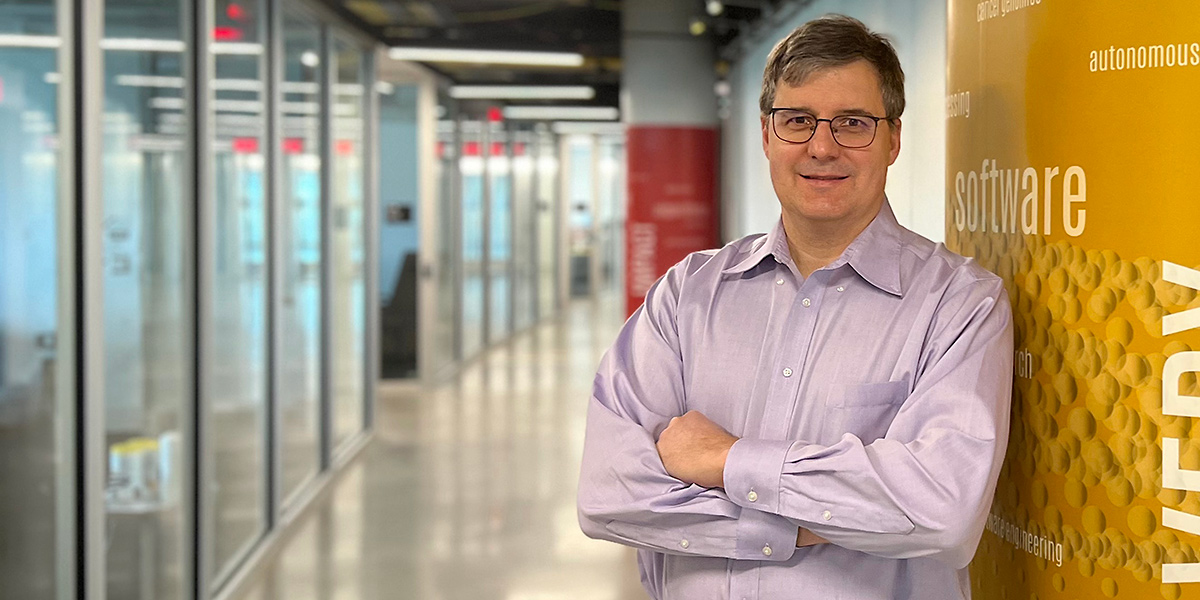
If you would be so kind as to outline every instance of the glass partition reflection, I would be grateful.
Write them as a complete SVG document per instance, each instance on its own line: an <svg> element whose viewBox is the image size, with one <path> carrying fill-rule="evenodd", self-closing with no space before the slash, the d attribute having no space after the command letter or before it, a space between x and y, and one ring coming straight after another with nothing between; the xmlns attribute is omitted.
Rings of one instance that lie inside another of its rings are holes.
<svg viewBox="0 0 1200 600"><path fill-rule="evenodd" d="M512 274L513 286L512 303L513 327L518 331L532 324L536 316L534 292L534 277L536 266L534 218L534 204L532 143L533 137L530 131L519 130L514 132L514 139L511 150L512 204Z"/></svg>
<svg viewBox="0 0 1200 600"><path fill-rule="evenodd" d="M462 285L461 296L462 318L462 345L463 359L470 359L484 347L483 316L486 309L484 302L484 169L482 123L475 121L463 121L461 125L461 155L459 159L459 174L461 178Z"/></svg>
<svg viewBox="0 0 1200 600"><path fill-rule="evenodd" d="M183 197L194 178L188 169L185 149L187 124L184 69L190 50L184 41L185 22L192 3L177 0L149 3L132 0L105 1L104 51L103 188L103 282L105 414L108 453L106 541L108 598L180 598L183 590L183 515L180 506L183 419L191 404L189 377L192 358L188 323L192 320L191 303L184 293L189 278L190 249L183 245L192 224Z"/></svg>
<svg viewBox="0 0 1200 600"><path fill-rule="evenodd" d="M57 248L62 235L72 235L69 229L60 229L58 203L60 168L60 149L57 93L63 83L58 70L61 43L56 30L57 11L54 0L34 0L17 4L0 2L0 132L0 218L0 337L0 558L0 597L45 600L61 597L61 584L70 580L72 565L62 558L73 559L74 548L61 546L65 513L69 520L75 511L67 491L58 483L68 472L73 444L55 429L68 417L75 390L62 385L61 374L71 369L68 356L60 354L73 332L61 329L58 319L60 257Z"/></svg>
<svg viewBox="0 0 1200 600"><path fill-rule="evenodd" d="M213 59L216 77L212 80L214 133L211 212L214 225L213 256L207 257L213 286L211 322L205 324L211 340L207 360L209 380L204 388L209 417L208 440L213 449L208 501L214 502L212 529L215 570L219 575L237 566L239 559L265 531L267 508L266 417L267 381L266 358L266 218L264 154L266 139L265 86L265 3L242 0L237 11L222 10L215 5Z"/></svg>
<svg viewBox="0 0 1200 600"><path fill-rule="evenodd" d="M354 45L335 38L334 51L336 81L333 96L333 125L330 233L331 239L330 320L331 399L333 407L333 443L336 447L364 429L365 373L365 259L363 195L364 179L363 163L364 61L361 50Z"/></svg>
<svg viewBox="0 0 1200 600"><path fill-rule="evenodd" d="M279 177L281 208L275 222L278 232L280 263L279 279L281 304L276 310L279 341L277 361L278 381L276 403L281 425L280 439L282 492L285 498L293 497L308 479L316 476L320 465L320 422L321 234L321 31L319 23L299 14L285 12L283 20L284 53L281 91L282 171Z"/></svg>
<svg viewBox="0 0 1200 600"><path fill-rule="evenodd" d="M437 268L437 301L434 308L433 341L431 345L433 356L429 371L435 373L455 360L455 345L460 325L456 317L455 305L458 300L456 282L458 267L458 254L455 250L459 220L457 208L458 204L456 180L458 171L457 166L456 123L452 120L438 120L435 168L437 187L437 212L433 217L438 221Z"/></svg>
<svg viewBox="0 0 1200 600"><path fill-rule="evenodd" d="M535 168L536 172L537 249L538 263L537 279L539 318L545 318L556 313L559 295L558 287L560 252L560 182L557 138L549 132L538 135L538 150Z"/></svg>
<svg viewBox="0 0 1200 600"><path fill-rule="evenodd" d="M490 312L489 321L488 343L503 340L510 332L512 239L512 181L510 149L507 133L499 129L500 123L494 123L497 129L492 132L488 158L486 163L490 189L488 274Z"/></svg>

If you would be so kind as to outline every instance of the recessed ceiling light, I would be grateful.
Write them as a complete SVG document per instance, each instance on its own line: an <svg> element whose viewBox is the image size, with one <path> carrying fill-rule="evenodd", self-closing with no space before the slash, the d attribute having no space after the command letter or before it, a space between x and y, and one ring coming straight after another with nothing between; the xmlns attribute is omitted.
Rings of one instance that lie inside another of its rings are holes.
<svg viewBox="0 0 1200 600"><path fill-rule="evenodd" d="M450 87L450 97L458 99L564 99L589 100L595 98L595 89L589 86L496 86L474 85L459 85Z"/></svg>
<svg viewBox="0 0 1200 600"><path fill-rule="evenodd" d="M503 109L505 119L522 120L588 120L609 121L619 119L619 111L616 107L593 106L510 106Z"/></svg>
<svg viewBox="0 0 1200 600"><path fill-rule="evenodd" d="M584 61L583 55L576 53L556 52L517 51L400 47L392 47L389 52L389 57L395 60L405 60L429 62L524 65L539 66L557 66L572 67L581 66Z"/></svg>

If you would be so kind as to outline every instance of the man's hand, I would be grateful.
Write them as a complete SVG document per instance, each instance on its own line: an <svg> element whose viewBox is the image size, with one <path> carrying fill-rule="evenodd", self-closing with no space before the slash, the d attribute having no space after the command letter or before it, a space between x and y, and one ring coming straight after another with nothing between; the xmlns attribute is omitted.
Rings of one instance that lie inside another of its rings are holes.
<svg viewBox="0 0 1200 600"><path fill-rule="evenodd" d="M672 418L668 426L661 434L657 443L657 449L663 464L670 475L684 482L710 488L724 488L723 474L726 459L730 449L738 439L697 411L690 411L682 416Z"/></svg>

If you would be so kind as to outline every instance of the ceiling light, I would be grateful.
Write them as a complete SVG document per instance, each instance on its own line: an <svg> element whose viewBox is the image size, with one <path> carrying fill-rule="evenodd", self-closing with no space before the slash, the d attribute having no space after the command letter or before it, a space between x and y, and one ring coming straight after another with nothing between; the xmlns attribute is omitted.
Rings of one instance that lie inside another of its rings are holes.
<svg viewBox="0 0 1200 600"><path fill-rule="evenodd" d="M720 0L709 0L706 4L706 10L709 15L715 17L723 13L725 7Z"/></svg>
<svg viewBox="0 0 1200 600"><path fill-rule="evenodd" d="M258 43L215 42L211 46L211 50L213 54L231 55L261 55L263 52L263 45Z"/></svg>
<svg viewBox="0 0 1200 600"><path fill-rule="evenodd" d="M144 75L118 75L116 78L117 85L129 87L170 88L183 88L185 84L184 78L180 77L150 76Z"/></svg>
<svg viewBox="0 0 1200 600"><path fill-rule="evenodd" d="M699 36L704 34L708 28L706 24L701 18L695 18L690 21L689 28L689 32L694 36Z"/></svg>
<svg viewBox="0 0 1200 600"><path fill-rule="evenodd" d="M616 107L593 106L510 106L503 109L505 119L522 120L599 120L603 121L619 119L619 111Z"/></svg>
<svg viewBox="0 0 1200 600"><path fill-rule="evenodd" d="M0 47L54 48L60 48L62 44L61 38L55 36L30 35L10 34L0 34Z"/></svg>
<svg viewBox="0 0 1200 600"><path fill-rule="evenodd" d="M377 93L384 95L392 95L395 91L395 87L392 83L385 81L376 81L375 88Z"/></svg>
<svg viewBox="0 0 1200 600"><path fill-rule="evenodd" d="M164 52L177 53L183 53L187 48L186 42L176 40L129 38L103 38L98 45L104 50L119 51Z"/></svg>
<svg viewBox="0 0 1200 600"><path fill-rule="evenodd" d="M560 121L552 124L552 131L557 134L562 135L571 135L575 134L592 135L622 135L626 132L624 123L608 122L582 122Z"/></svg>
<svg viewBox="0 0 1200 600"><path fill-rule="evenodd" d="M300 61L304 66L311 67L317 67L320 63L320 59L317 53L312 51L304 51L300 57Z"/></svg>
<svg viewBox="0 0 1200 600"><path fill-rule="evenodd" d="M459 99L560 99L589 100L594 98L596 93L594 88L589 86L489 86L479 85L473 86L459 85L451 87L449 93L452 98Z"/></svg>
<svg viewBox="0 0 1200 600"><path fill-rule="evenodd" d="M389 57L395 60L406 60L428 62L523 65L576 67L583 65L584 59L580 53L554 52L516 51L399 47L392 47L389 52Z"/></svg>

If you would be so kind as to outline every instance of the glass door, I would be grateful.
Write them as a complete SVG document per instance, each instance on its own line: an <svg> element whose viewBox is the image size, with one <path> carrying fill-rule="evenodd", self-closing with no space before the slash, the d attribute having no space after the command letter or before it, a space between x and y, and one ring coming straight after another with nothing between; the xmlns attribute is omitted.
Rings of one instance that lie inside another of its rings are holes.
<svg viewBox="0 0 1200 600"><path fill-rule="evenodd" d="M0 231L0 362L0 558L0 596L25 599L50 600L70 594L75 549L71 543L75 507L72 496L74 442L71 428L75 389L70 351L74 329L61 314L60 297L70 298L71 289L61 289L60 281L69 281L70 257L61 255L59 247L70 244L75 233L69 215L60 210L61 151L65 149L59 135L59 88L67 85L58 72L62 44L57 27L58 9L54 0L33 0L19 3L0 3L0 132Z"/></svg>
<svg viewBox="0 0 1200 600"><path fill-rule="evenodd" d="M211 529L204 534L213 536L215 587L221 583L266 531L268 514L267 407L267 288L266 247L267 225L265 171L266 126L265 51L266 14L264 1L239 0L234 11L226 1L214 3L212 110L214 141L212 145L212 198L206 199L212 218L211 255L201 258L211 286L211 313L207 317L208 355L202 357L207 366L203 400L208 416L207 441L214 464L205 471L209 477L206 500L213 503Z"/></svg>
<svg viewBox="0 0 1200 600"><path fill-rule="evenodd" d="M282 26L284 52L281 87L282 171L279 175L280 209L275 221L278 232L280 306L276 307L278 337L276 406L279 412L282 494L285 499L291 499L320 470L321 320L321 273L323 262L321 251L321 95L322 35L320 23L301 14L285 10Z"/></svg>
<svg viewBox="0 0 1200 600"><path fill-rule="evenodd" d="M110 598L180 599L183 593L185 511L181 510L183 427L193 404L190 381L194 360L191 342L192 301L188 297L191 249L185 246L192 224L184 193L195 179L189 168L185 146L189 120L184 92L188 85L185 69L190 51L184 39L191 1L106 0L103 49L104 53L103 190L103 281L105 417L108 458L106 505L107 590Z"/></svg>

